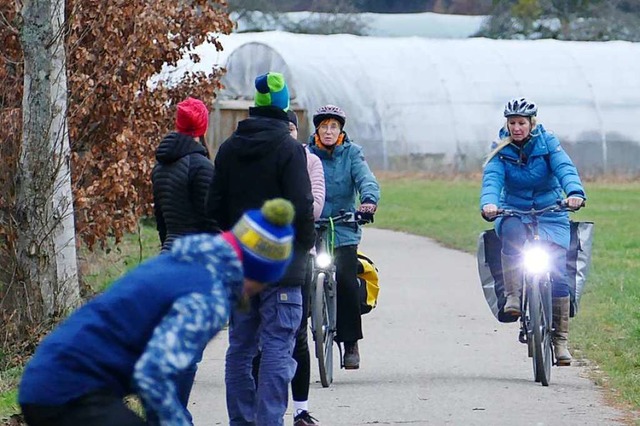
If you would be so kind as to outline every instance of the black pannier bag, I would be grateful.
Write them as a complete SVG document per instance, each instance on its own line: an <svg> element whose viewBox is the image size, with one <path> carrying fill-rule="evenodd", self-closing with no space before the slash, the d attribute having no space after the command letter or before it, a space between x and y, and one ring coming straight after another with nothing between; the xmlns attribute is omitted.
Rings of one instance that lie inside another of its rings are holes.
<svg viewBox="0 0 640 426"><path fill-rule="evenodd" d="M499 322L512 322L517 321L517 317L504 314L503 309L506 299L504 292L504 288L501 263L501 242L493 228L482 232L478 239L477 258L479 274L483 293L491 311ZM571 237L569 249L567 253L567 270L570 287L571 302L570 316L573 317L577 314L581 297L583 293L590 267L594 226L594 222L578 222L570 221L570 227Z"/></svg>

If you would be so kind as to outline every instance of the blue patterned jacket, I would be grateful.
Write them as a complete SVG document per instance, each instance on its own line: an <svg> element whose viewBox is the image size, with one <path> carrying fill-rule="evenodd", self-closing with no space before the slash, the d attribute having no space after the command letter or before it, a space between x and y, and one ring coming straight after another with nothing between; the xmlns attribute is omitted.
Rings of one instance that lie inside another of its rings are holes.
<svg viewBox="0 0 640 426"><path fill-rule="evenodd" d="M227 322L231 305L239 294L243 280L242 267L232 247L219 236L199 234L176 239L170 252L150 259L118 280L107 290L80 308L43 340L25 369L20 386L18 400L22 404L61 405L89 393L100 390L120 396L136 393L140 396L146 408L155 414L162 425L182 426L191 424L185 411L178 398L172 379L176 374L189 367L200 357L207 344Z"/></svg>

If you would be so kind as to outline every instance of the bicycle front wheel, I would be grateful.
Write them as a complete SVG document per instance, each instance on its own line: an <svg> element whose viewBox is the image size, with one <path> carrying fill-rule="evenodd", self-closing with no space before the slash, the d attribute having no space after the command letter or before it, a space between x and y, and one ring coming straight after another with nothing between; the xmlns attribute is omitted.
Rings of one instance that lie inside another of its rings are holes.
<svg viewBox="0 0 640 426"><path fill-rule="evenodd" d="M550 320L546 310L542 295L546 288L540 289L541 282L539 277L534 277L532 281L529 285L529 295L528 300L529 306L530 324L533 340L532 344L533 348L533 368L535 381L540 383L544 386L548 386L550 382L552 359L552 348Z"/></svg>
<svg viewBox="0 0 640 426"><path fill-rule="evenodd" d="M334 331L331 325L328 304L330 303L326 289L326 281L328 278L325 272L320 272L317 277L316 280L312 320L313 324L313 332L315 343L315 348L316 356L318 360L320 381L323 387L329 387L332 382L333 376L333 349Z"/></svg>

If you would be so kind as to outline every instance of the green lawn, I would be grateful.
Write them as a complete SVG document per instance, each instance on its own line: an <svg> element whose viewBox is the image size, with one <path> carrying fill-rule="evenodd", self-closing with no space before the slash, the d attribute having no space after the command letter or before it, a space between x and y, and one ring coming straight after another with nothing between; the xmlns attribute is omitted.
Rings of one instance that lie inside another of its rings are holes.
<svg viewBox="0 0 640 426"><path fill-rule="evenodd" d="M576 220L594 221L596 226L591 273L581 302L579 315L572 320L571 341L570 345L575 355L587 358L597 364L607 377L596 379L607 386L621 403L640 410L640 225L637 220L640 215L640 182L620 184L586 183L588 198L587 207L572 217ZM397 178L381 178L383 196L374 226L428 236L447 246L475 254L478 233L492 225L480 219L478 203L480 181L468 180L440 180ZM113 279L158 250L157 234L151 225L147 224L139 235L129 236L121 246L96 254L85 254L90 266L85 273L85 278L94 289L102 289ZM14 387L19 373L13 371L0 374L0 419L16 412Z"/></svg>
<svg viewBox="0 0 640 426"><path fill-rule="evenodd" d="M14 368L6 371L0 371L0 425L6 417L19 412L19 408L17 404L17 392L16 388L22 370L18 368Z"/></svg>

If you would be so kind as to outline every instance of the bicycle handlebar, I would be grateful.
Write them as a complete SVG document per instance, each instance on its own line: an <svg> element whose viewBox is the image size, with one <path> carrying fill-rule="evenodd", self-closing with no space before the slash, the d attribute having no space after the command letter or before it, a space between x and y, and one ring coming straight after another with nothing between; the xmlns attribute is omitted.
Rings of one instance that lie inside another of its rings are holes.
<svg viewBox="0 0 640 426"><path fill-rule="evenodd" d="M322 226L323 225L327 225L331 223L336 224L353 224L362 225L373 222L373 213L367 213L355 211L356 212L342 212L338 215L327 218L321 218L315 221L316 225Z"/></svg>
<svg viewBox="0 0 640 426"><path fill-rule="evenodd" d="M509 209L498 209L497 214L493 217L508 216L539 216L545 213L550 212L573 212L578 211L580 207L576 209L569 208L564 200L558 200L556 203L541 209L535 209L533 208L529 210ZM584 201L583 204L584 207Z"/></svg>

